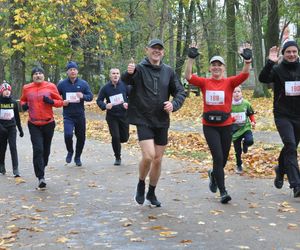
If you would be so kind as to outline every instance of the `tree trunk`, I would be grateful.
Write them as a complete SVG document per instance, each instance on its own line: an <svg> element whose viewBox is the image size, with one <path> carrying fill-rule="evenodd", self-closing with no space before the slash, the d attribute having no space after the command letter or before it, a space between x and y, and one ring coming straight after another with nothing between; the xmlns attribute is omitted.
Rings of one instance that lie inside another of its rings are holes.
<svg viewBox="0 0 300 250"><path fill-rule="evenodd" d="M164 27L166 22L167 16L168 1L167 0L163 0L162 4L162 8L160 17L159 30L158 38L162 40L163 40L164 36Z"/></svg>
<svg viewBox="0 0 300 250"><path fill-rule="evenodd" d="M172 14L173 16L172 10L169 4L168 6L168 22L169 40L169 64L174 70L175 66L175 61L174 44L174 30L175 26L174 24Z"/></svg>
<svg viewBox="0 0 300 250"><path fill-rule="evenodd" d="M226 3L226 20L227 40L227 60L226 64L227 72L227 76L231 76L236 75L236 54L237 48L235 26L235 0L227 0Z"/></svg>
<svg viewBox="0 0 300 250"><path fill-rule="evenodd" d="M278 38L279 30L279 21L278 4L278 0L268 0L268 13L267 26L265 38L265 55L268 55L269 49L273 46L278 46L279 44L279 36Z"/></svg>
<svg viewBox="0 0 300 250"><path fill-rule="evenodd" d="M216 9L217 5L216 4L216 0L207 0L207 8L208 9L204 10L201 8L200 1L197 1L197 5L201 20L203 27L204 37L206 37L206 41L208 49L208 58L210 58L215 55L218 54L218 50L216 42L216 36L217 38L216 31L216 24L217 14Z"/></svg>
<svg viewBox="0 0 300 250"><path fill-rule="evenodd" d="M191 43L191 28L193 19L193 15L195 10L195 4L194 0L191 0L191 1L187 16L185 23L185 30L186 34L185 36L184 47L182 51L182 55L178 54L176 60L177 58L176 67L176 72L181 79L181 77L182 69L187 55L187 51L189 46Z"/></svg>
<svg viewBox="0 0 300 250"><path fill-rule="evenodd" d="M10 73L11 77L10 81L13 89L13 94L14 98L18 99L21 93L23 84L25 84L25 64L24 59L25 55L24 51L18 50L14 50L14 51L11 57L10 66ZM10 8L9 19L9 24L12 31L18 31L22 29L20 26L15 24L14 17L14 12L17 7L13 0L10 0L10 3L15 7ZM19 44L21 41L20 37L16 36L14 32L10 38L10 45L13 49L13 45Z"/></svg>
<svg viewBox="0 0 300 250"><path fill-rule="evenodd" d="M255 85L253 96L256 97L263 97L265 96L270 97L270 94L268 90L266 85L262 84L258 81L258 76L263 67L262 48L262 44L261 17L260 15L261 11L260 0L252 0L251 11L252 16L251 25L252 32L253 48L253 63L254 67Z"/></svg>
<svg viewBox="0 0 300 250"><path fill-rule="evenodd" d="M178 15L177 26L176 51L176 66L175 70L178 76L180 77L181 69L182 62L180 62L181 58L182 43L183 27L183 0L179 0L178 7Z"/></svg>

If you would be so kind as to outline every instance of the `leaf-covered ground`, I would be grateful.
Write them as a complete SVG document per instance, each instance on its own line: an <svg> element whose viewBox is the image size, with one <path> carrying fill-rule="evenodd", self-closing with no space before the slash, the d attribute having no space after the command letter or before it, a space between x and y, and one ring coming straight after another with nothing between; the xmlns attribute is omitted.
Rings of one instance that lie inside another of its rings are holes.
<svg viewBox="0 0 300 250"><path fill-rule="evenodd" d="M212 163L208 147L203 136L198 133L170 131L169 136L169 144L166 153L169 157L191 162L198 163L198 167L187 168L187 172L200 172L205 173ZM250 148L248 153L242 156L244 168L244 174L254 177L266 177L273 176L273 168L276 164L280 146L276 145L260 144L256 143ZM244 90L244 97L250 101L256 112L255 116L257 121L256 130L261 131L272 131L276 130L273 120L272 107L272 98L252 98L252 92L248 90ZM97 118L97 114L106 114L100 110L94 101L86 105L86 112L91 112L96 114L94 119L87 119L87 137L109 143L111 139L106 122ZM202 99L201 97L192 96L187 98L183 106L179 111L172 114L171 121L186 122L186 121L197 124L201 123ZM124 145L128 148L134 150L138 149L135 126L131 126L130 133L130 140ZM227 173L234 173L235 167L235 160L233 147L232 147L226 168ZM57 115L56 118L57 125L56 129L63 132L63 122L61 116ZM23 119L26 119L26 115L23 115Z"/></svg>

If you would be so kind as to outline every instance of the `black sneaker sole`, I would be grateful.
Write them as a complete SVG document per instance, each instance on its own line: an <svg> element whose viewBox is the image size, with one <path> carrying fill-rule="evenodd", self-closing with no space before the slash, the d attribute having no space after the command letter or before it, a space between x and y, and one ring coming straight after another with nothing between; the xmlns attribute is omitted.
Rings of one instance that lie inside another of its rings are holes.
<svg viewBox="0 0 300 250"><path fill-rule="evenodd" d="M161 207L161 203L157 204L152 204L150 200L146 199L144 203L145 206L156 207Z"/></svg>
<svg viewBox="0 0 300 250"><path fill-rule="evenodd" d="M231 196L229 195L227 195L222 198L221 196L221 202L222 204L226 204L231 200Z"/></svg>

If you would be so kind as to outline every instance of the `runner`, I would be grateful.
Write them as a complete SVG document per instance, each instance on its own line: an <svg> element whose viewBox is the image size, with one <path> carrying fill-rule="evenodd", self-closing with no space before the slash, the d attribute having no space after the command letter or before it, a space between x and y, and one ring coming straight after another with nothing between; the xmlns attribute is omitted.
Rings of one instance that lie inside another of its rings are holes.
<svg viewBox="0 0 300 250"><path fill-rule="evenodd" d="M192 44L188 52L188 58L185 73L186 80L193 85L200 87L203 95L203 119L202 119L204 135L211 152L213 160L213 170L209 170L208 173L210 180L209 187L211 192L216 193L218 188L220 192L221 199L220 200L223 204L227 203L231 200L231 196L227 192L225 186L224 169L228 158L232 137L232 120L231 116L232 94L235 88L248 78L250 66L252 59L252 52L249 48L245 48L242 55L244 58L244 66L240 75L224 78L225 66L225 60L220 56L213 56L210 60L210 65L209 69L211 73L211 78L205 78L192 75L192 67L196 57L199 55L197 47L193 44Z"/></svg>

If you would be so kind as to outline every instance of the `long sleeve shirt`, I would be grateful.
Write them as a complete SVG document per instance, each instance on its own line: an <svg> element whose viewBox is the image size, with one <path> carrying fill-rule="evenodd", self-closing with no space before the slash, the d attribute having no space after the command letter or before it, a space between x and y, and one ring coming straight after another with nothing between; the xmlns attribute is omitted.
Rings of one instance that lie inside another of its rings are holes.
<svg viewBox="0 0 300 250"><path fill-rule="evenodd" d="M29 121L35 125L40 126L47 124L55 120L54 119L52 107L63 107L63 101L57 89L56 85L50 82L42 81L44 82L38 83L34 82L27 84L23 86L22 94L20 100L21 105L27 104L29 108L28 107L29 117ZM53 105L43 101L44 95L54 101Z"/></svg>
<svg viewBox="0 0 300 250"><path fill-rule="evenodd" d="M83 116L85 115L84 102L85 101L92 101L93 99L93 94L91 91L89 84L85 81L79 78L76 79L74 83L68 78L67 78L59 82L57 87L60 94L63 98L63 100L69 100L69 105L63 107L63 116ZM75 93L80 92L83 94L83 98L76 100L78 99L72 98L77 94Z"/></svg>

